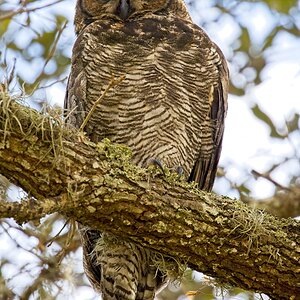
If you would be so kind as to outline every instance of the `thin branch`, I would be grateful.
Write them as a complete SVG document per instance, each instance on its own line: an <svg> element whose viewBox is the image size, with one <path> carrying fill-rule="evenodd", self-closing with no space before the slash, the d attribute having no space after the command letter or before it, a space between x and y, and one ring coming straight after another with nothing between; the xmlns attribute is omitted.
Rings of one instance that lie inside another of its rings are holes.
<svg viewBox="0 0 300 300"><path fill-rule="evenodd" d="M46 85L40 86L35 89L35 91L45 89L47 89L59 83L64 83L67 79L68 77L66 76L60 79L58 79Z"/></svg>
<svg viewBox="0 0 300 300"><path fill-rule="evenodd" d="M277 192L274 196L264 199L258 199L260 200L252 199L245 199L245 202L250 206L257 209L261 209L276 216L284 218L292 217L296 217L300 215L300 186L295 186L291 187L287 190Z"/></svg>
<svg viewBox="0 0 300 300"><path fill-rule="evenodd" d="M31 8L27 8L24 6L16 10L13 10L5 12L0 14L0 21L7 19L13 18L15 16L24 13L28 13L32 12L52 6L59 3L63 1L64 0L57 0L57 1L44 5L39 6Z"/></svg>
<svg viewBox="0 0 300 300"><path fill-rule="evenodd" d="M13 217L18 224L22 224L31 221L38 220L45 216L54 212L59 211L59 202L54 199L49 199L45 201L38 201L33 198L26 198L19 202L9 202L0 200L0 218L7 217Z"/></svg>
<svg viewBox="0 0 300 300"><path fill-rule="evenodd" d="M103 99L106 95L109 90L120 83L125 79L125 75L119 78L115 79L116 78L112 78L107 86L104 91L98 99L96 100L91 109L88 113L86 117L82 123L80 127L79 131L83 131L90 118L99 104Z"/></svg>
<svg viewBox="0 0 300 300"><path fill-rule="evenodd" d="M269 181L274 184L274 185L282 190L289 191L289 188L283 186L279 183L273 179L271 178L270 173L270 172L265 173L261 173L255 170L251 170L253 171L251 172L254 176L263 178Z"/></svg>

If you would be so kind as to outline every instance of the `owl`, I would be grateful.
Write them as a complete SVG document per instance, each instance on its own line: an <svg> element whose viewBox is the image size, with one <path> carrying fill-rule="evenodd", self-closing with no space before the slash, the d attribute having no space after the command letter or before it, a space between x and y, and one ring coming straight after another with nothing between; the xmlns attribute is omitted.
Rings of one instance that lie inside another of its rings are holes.
<svg viewBox="0 0 300 300"><path fill-rule="evenodd" d="M78 0L76 5L75 26L77 37L73 50L71 72L68 83L65 104L68 123L84 130L87 136L95 143L107 138L116 143L129 146L133 153L132 163L146 168L151 160L171 169L179 170L188 181L195 181L200 189L210 191L213 184L220 155L224 126L224 119L227 111L228 71L226 62L222 53L203 30L193 23L183 0ZM158 269L153 262L154 253L138 244L107 233L81 226L81 230L85 272L94 288L101 294L104 300L146 300L154 299L155 295L168 279L163 271Z"/></svg>

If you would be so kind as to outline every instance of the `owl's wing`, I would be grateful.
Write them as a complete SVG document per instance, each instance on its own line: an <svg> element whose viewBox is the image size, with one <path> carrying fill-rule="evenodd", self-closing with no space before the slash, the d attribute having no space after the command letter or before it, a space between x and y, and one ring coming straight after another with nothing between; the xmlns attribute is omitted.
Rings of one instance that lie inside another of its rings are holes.
<svg viewBox="0 0 300 300"><path fill-rule="evenodd" d="M220 65L218 66L219 74L217 85L212 87L212 92L211 106L207 121L207 127L209 131L208 133L203 133L204 138L201 143L200 152L193 167L188 180L190 182L195 181L200 189L210 191L213 185L221 152L224 127L224 122L227 110L227 98L229 79L227 64L225 59L220 51L218 51L220 56Z"/></svg>
<svg viewBox="0 0 300 300"><path fill-rule="evenodd" d="M83 249L83 252L87 254L83 256L83 261L86 274L89 279L93 284L93 286L98 286L101 279L101 267L100 269L99 264L97 261L97 257L94 252L94 250L98 240L102 237L100 231L96 230L89 229L88 227L80 226L81 240L82 245Z"/></svg>
<svg viewBox="0 0 300 300"><path fill-rule="evenodd" d="M86 90L87 82L84 65L81 54L83 50L81 49L82 45L81 40L81 36L79 35L75 43L73 51L72 60L72 67L70 75L68 79L67 87L64 102L64 116L66 119L66 123L70 124L78 128L80 127L85 117L86 113L86 109L85 107L87 99Z"/></svg>

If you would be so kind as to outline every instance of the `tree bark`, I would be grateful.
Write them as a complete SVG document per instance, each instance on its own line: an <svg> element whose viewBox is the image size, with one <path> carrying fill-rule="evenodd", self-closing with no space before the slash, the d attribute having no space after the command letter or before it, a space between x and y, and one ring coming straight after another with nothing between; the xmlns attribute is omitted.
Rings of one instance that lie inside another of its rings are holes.
<svg viewBox="0 0 300 300"><path fill-rule="evenodd" d="M44 115L16 103L4 91L0 95L0 172L12 182L21 187L30 195L20 203L1 201L0 217L11 217L20 223L38 219L47 214L56 212L99 230L115 234L121 238L126 238L187 264L192 268L214 277L219 281L249 290L262 292L275 299L297 299L300 294L300 238L299 223L291 219L280 219L258 210L253 209L237 200L200 191L183 181L178 181L177 176L166 171L165 175L161 174L159 169L142 169L130 164L130 151L125 147L111 144L108 140L98 144L91 143L84 135L71 128L65 128L62 121L54 116Z"/></svg>

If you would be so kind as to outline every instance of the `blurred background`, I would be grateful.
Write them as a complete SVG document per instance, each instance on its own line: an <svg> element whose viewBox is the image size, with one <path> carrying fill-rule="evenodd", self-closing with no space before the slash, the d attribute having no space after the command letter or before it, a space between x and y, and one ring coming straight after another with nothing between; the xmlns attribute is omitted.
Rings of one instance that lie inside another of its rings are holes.
<svg viewBox="0 0 300 300"><path fill-rule="evenodd" d="M185 0L195 23L199 24L221 48L229 63L231 78L229 105L222 155L214 192L239 199L252 205L256 203L267 210L274 199L299 203L300 171L300 0L256 0L249 1L219 0ZM68 73L70 69L70 56L75 38L73 24L75 0L0 0L0 83L7 83L10 94L41 111L49 105L58 109L62 108ZM90 287L83 273L80 244L78 236L71 237L69 227L59 215L55 214L42 219L40 224L29 223L21 227L11 220L0 220L0 299L100 299ZM267 297L227 286L218 286L213 279L189 269L181 284L171 284L156 298L162 300L190 299L197 300L224 299L246 300L251 299L268 299ZM1 194L11 201L17 201L26 195L1 176ZM283 205L271 212L283 217L298 217L300 212L294 209L290 211Z"/></svg>

